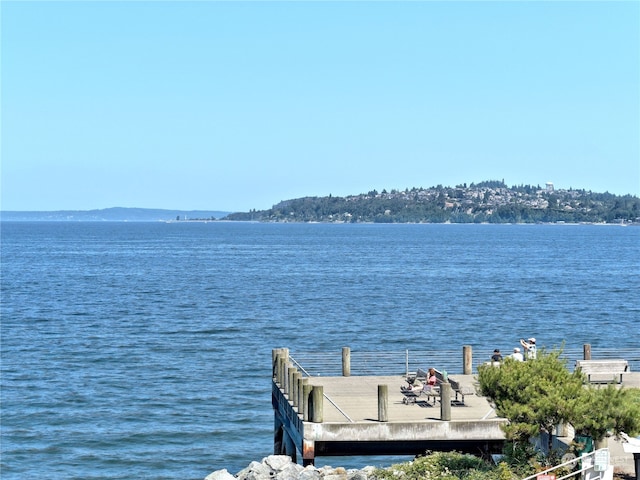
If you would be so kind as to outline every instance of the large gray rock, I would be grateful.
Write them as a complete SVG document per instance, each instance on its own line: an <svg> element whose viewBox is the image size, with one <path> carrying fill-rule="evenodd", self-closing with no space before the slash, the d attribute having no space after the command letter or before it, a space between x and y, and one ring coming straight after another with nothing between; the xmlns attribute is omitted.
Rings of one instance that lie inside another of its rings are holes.
<svg viewBox="0 0 640 480"><path fill-rule="evenodd" d="M305 467L293 462L289 456L283 455L272 455L265 458L260 462L254 461L234 476L229 473L226 469L213 472L204 479L207 480L367 480L374 475L375 467L366 467L361 470L347 470L342 467L334 468L330 466L324 466L318 469L310 465Z"/></svg>
<svg viewBox="0 0 640 480"><path fill-rule="evenodd" d="M269 466L273 470L277 472L283 470L288 466L293 464L291 457L287 455L271 455L263 459L263 463Z"/></svg>
<svg viewBox="0 0 640 480"><path fill-rule="evenodd" d="M236 474L236 478L239 480L266 480L271 478L276 475L271 468L265 463L260 463L253 460L247 467Z"/></svg>
<svg viewBox="0 0 640 480"><path fill-rule="evenodd" d="M364 469L362 470L349 470L347 476L347 480L367 480L369 475ZM371 472L373 471L372 469Z"/></svg>
<svg viewBox="0 0 640 480"><path fill-rule="evenodd" d="M306 467L299 473L298 480L319 480L321 479L321 475L319 471L312 466L310 465Z"/></svg>
<svg viewBox="0 0 640 480"><path fill-rule="evenodd" d="M236 478L225 469L221 470L219 470L212 473L207 476L204 480L236 480Z"/></svg>
<svg viewBox="0 0 640 480"><path fill-rule="evenodd" d="M298 480L303 470L304 470L302 466L292 463L289 464L277 472L276 477L277 480Z"/></svg>

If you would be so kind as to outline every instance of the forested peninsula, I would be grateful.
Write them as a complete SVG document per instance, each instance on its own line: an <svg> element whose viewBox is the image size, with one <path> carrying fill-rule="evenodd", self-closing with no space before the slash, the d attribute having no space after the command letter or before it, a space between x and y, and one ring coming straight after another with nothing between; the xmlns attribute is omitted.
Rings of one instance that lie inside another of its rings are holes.
<svg viewBox="0 0 640 480"><path fill-rule="evenodd" d="M576 189L555 189L551 183L542 186L522 185L509 187L502 181L485 181L478 183L464 184L453 187L438 186L427 188L414 188L402 190L376 191L343 197L306 197L283 201L266 210L254 210L230 214L224 220L271 222L383 223L602 223L632 225L640 225L640 198L634 195L619 195Z"/></svg>

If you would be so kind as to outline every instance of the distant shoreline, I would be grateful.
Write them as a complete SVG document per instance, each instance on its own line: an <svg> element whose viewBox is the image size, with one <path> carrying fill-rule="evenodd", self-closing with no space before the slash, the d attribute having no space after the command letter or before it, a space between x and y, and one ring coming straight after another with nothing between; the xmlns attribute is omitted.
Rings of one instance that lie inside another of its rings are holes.
<svg viewBox="0 0 640 480"><path fill-rule="evenodd" d="M640 223L632 223L614 222L610 223L602 222L503 222L480 222L476 223L464 222L391 222L387 223L366 221L356 222L332 221L293 221L241 220L229 220L224 218L216 219L191 219L181 220L159 219L94 219L72 218L5 218L4 211L0 216L0 223L153 223L176 224L216 223L251 224L270 224L327 225L445 225L481 225L485 226L492 225L535 226L602 226L625 227L639 227Z"/></svg>

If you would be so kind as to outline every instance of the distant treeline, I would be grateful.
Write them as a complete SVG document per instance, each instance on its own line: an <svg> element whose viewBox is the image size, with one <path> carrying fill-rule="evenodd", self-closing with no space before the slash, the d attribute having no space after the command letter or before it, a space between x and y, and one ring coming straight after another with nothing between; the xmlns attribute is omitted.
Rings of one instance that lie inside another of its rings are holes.
<svg viewBox="0 0 640 480"><path fill-rule="evenodd" d="M212 220L226 216L230 212L216 211L207 211L195 210L191 211L155 209L114 207L105 209L89 210L30 211L0 211L0 220L5 221L60 221L107 222L149 222L200 219Z"/></svg>
<svg viewBox="0 0 640 480"><path fill-rule="evenodd" d="M374 189L368 193L343 197L305 197L281 202L266 210L256 210L228 215L225 220L275 222L304 222L447 223L611 223L640 224L640 198L632 195L618 195L575 189L554 189L552 185L541 186L523 185L509 187L502 181L492 180L478 183L464 184L453 187L438 186L427 188L416 188L378 192Z"/></svg>

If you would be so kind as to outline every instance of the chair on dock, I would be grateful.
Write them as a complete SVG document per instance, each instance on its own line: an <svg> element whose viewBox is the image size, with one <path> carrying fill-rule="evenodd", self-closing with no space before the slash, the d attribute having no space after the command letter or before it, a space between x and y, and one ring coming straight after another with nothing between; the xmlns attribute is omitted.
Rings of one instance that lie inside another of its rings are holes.
<svg viewBox="0 0 640 480"><path fill-rule="evenodd" d="M404 396L403 403L407 404L416 403L419 397L423 396L427 396L427 403L429 403L429 398L434 398L433 403L435 406L436 400L440 400L440 384L446 382L450 384L452 390L455 394L455 398L451 402L452 406L465 406L465 395L473 395L474 391L467 387L462 386L459 382L442 372L435 370L436 378L436 386L430 386L425 383L428 377L428 373L424 370L418 369L416 373L408 376L406 380L409 385L409 387L401 386L401 390ZM421 388L420 381L425 381Z"/></svg>
<svg viewBox="0 0 640 480"><path fill-rule="evenodd" d="M401 391L404 395L403 402L405 405L416 403L420 397L426 397L426 403L430 404L429 399L433 397L433 404L435 405L436 401L440 396L440 391L438 387L434 387L425 383L420 385L414 383L405 387L404 385L400 387Z"/></svg>
<svg viewBox="0 0 640 480"><path fill-rule="evenodd" d="M428 377L428 373L419 368L415 374L408 375L406 379L408 386L401 386L401 392L404 394L403 403L408 405L409 404L416 403L420 397L426 397L427 404L430 404L429 399L433 397L433 405L440 397L440 390L438 386L429 385L427 382Z"/></svg>
<svg viewBox="0 0 640 480"><path fill-rule="evenodd" d="M452 405L459 406L465 406L465 395L474 395L474 390L468 387L462 386L459 381L456 380L442 372L436 370L436 375L438 384L445 382L449 383L453 392L455 393L455 399L452 399Z"/></svg>

